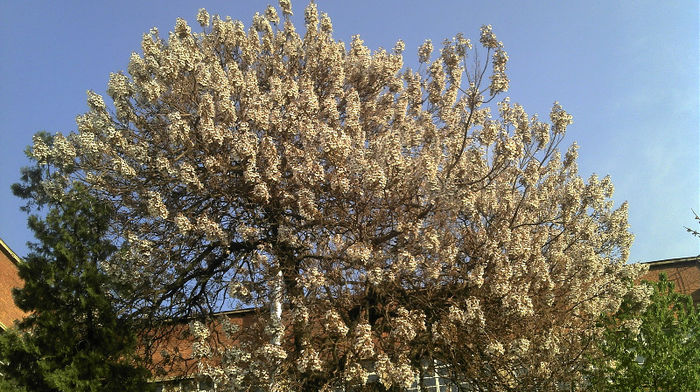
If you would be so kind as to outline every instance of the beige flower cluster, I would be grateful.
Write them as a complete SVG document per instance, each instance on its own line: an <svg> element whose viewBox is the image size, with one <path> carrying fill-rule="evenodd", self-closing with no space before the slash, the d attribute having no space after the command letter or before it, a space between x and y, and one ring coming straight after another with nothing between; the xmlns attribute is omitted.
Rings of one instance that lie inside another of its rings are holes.
<svg viewBox="0 0 700 392"><path fill-rule="evenodd" d="M349 44L333 39L331 20L312 3L305 8L303 33L291 23L291 2L284 0L254 17L252 25L200 11L194 28L181 18L165 37L155 29L143 37L141 54L132 54L127 73L112 74L107 91L113 102L108 107L97 93L88 93L89 112L77 118L78 132L56 138L52 146L35 139L34 158L62 174L44 185L55 194L72 181L87 183L96 195L114 204L113 232L128 250L110 261L110 270L135 286L135 309L157 317L210 311L218 304L268 306L279 283L283 291L282 329L268 312L260 312L251 326L236 332L237 343L222 351L207 349L199 339L196 354L220 356L219 362L207 362L206 372L223 386L255 385L272 390L326 390L375 383L406 388L439 363L449 381L480 390L549 390L576 379L579 360L599 333L594 321L603 312L615 310L637 270L625 264L632 236L628 231L626 203L614 209L611 180L592 177L586 182L577 175L575 144L562 156L558 148L573 117L555 103L547 124L506 98L495 104L496 95L508 90L507 55L489 25L481 29L481 56L475 57L471 42L460 34L444 43L438 54L428 40L418 50L419 72L404 66L402 41L391 50L369 50L358 35ZM280 345L269 343L284 330Z"/></svg>

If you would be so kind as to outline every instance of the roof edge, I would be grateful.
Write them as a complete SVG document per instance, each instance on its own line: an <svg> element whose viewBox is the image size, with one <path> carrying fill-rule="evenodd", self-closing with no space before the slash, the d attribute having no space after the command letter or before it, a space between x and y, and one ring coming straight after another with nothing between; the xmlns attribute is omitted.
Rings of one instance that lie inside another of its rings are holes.
<svg viewBox="0 0 700 392"><path fill-rule="evenodd" d="M17 266L18 266L24 262L1 238L0 237L0 251L1 249L4 254L6 254L9 259Z"/></svg>
<svg viewBox="0 0 700 392"><path fill-rule="evenodd" d="M653 261L641 262L644 264L651 266L673 264L691 262L700 262L700 255L696 256L684 257L658 260Z"/></svg>
<svg viewBox="0 0 700 392"><path fill-rule="evenodd" d="M230 310L214 312L209 314L201 315L203 314L196 314L181 318L165 318L158 321L161 322L165 325L181 324L192 321L199 320L203 318L213 318L223 316L228 316L243 315L256 312L262 309L258 307L249 307L245 308L235 309Z"/></svg>

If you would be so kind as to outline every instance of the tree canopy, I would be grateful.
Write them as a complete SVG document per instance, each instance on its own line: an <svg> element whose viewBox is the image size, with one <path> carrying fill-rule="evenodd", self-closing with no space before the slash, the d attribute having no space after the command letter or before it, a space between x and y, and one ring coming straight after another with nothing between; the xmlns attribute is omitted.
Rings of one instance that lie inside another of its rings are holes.
<svg viewBox="0 0 700 392"><path fill-rule="evenodd" d="M632 237L628 230L626 203L614 209L611 179L592 176L585 182L578 174L576 144L562 154L558 148L573 118L556 102L545 121L507 98L495 99L508 90L507 54L489 26L482 26L477 52L461 33L444 42L438 54L429 39L419 47L417 71L404 66L404 42L398 41L392 50L370 50L357 35L348 44L334 39L331 20L312 1L304 11L305 31L294 28L290 0L280 0L279 10L271 6L254 17L251 25L199 11L197 29L178 18L173 31L162 36L155 28L142 39L142 54L132 53L127 73L111 73L108 87L109 105L96 93L88 92L89 111L77 118L77 131L68 135L56 134L51 147L37 137L30 153L48 173L42 189L57 198L76 184L84 184L95 198L112 206L109 234L126 250L112 254L105 266L112 276L137 286L130 306L145 317L183 317L209 314L223 307L250 305L261 307L252 326L231 333L237 342L218 360L201 368L223 387L304 390L327 390L337 387L403 389L435 366L444 366L446 380L478 390L552 389L580 378L581 358L603 330L595 325L601 312L615 312L629 287L622 283L639 269L625 264ZM281 297L282 319L264 309ZM205 337L210 331L197 327L194 331ZM201 355L217 355L216 351L201 349Z"/></svg>
<svg viewBox="0 0 700 392"><path fill-rule="evenodd" d="M661 274L658 282L640 282L644 289L651 292L651 296L627 296L617 313L607 315L604 319L606 330L603 339L599 340L600 354L592 363L593 367L590 379L596 390L613 391L671 391L688 392L700 390L700 312L689 296L674 291L674 284L668 280L665 274Z"/></svg>
<svg viewBox="0 0 700 392"><path fill-rule="evenodd" d="M33 214L29 219L29 226L34 232L38 242L31 244L31 252L19 266L19 275L24 282L24 288L14 290L15 301L20 308L31 313L16 326L0 335L0 371L4 377L1 386L13 390L42 391L146 391L148 372L139 367L134 356L136 338L128 322L119 316L112 302L115 287L98 266L117 250L104 236L111 209L90 196L81 185L75 185L60 204L51 204L45 219Z"/></svg>

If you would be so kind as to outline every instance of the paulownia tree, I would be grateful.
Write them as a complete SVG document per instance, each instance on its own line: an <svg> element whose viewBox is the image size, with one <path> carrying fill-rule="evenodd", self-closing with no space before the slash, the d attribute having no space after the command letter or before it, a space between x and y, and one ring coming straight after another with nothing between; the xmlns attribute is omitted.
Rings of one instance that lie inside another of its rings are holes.
<svg viewBox="0 0 700 392"><path fill-rule="evenodd" d="M479 58L462 34L445 41L437 56L429 40L419 47L417 71L404 67L401 40L390 50L370 51L356 35L348 45L333 38L331 20L312 3L304 10L305 30L299 33L292 22L290 0L280 0L281 17L273 6L254 16L252 26L199 11L197 33L181 18L166 38L154 29L142 38L142 54L132 54L127 73L111 74L107 91L113 103L107 106L100 95L88 91L89 112L77 118L78 132L56 135L51 149L36 138L31 152L41 165L52 162L44 189L56 198L75 183L87 184L95 196L113 205L112 234L131 250L109 260L110 273L135 285L138 296L131 299L134 312L155 317L180 317L208 314L222 306L259 305L254 324L244 329L226 328L237 342L221 352L207 345L205 324L195 324L203 370L223 387L304 390L328 390L336 387L402 389L441 365L446 379L475 390L549 390L579 378L580 359L600 332L595 323L601 312L615 312L628 287L619 282L636 274L636 268L625 265L632 236L627 230L627 204L613 209L611 180L594 176L585 181L577 175L575 144L562 157L558 148L572 119L556 102L547 121L527 114L522 106L496 97L507 90L506 53L489 26L481 27ZM278 297L282 305L281 319L264 308Z"/></svg>

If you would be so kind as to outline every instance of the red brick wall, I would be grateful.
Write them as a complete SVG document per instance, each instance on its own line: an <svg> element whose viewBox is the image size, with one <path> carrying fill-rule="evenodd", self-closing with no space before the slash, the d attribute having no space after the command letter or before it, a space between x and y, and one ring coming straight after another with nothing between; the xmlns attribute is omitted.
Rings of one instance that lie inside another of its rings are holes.
<svg viewBox="0 0 700 392"><path fill-rule="evenodd" d="M0 322L6 327L11 327L15 320L19 320L25 317L26 313L19 309L15 304L13 300L12 293L12 288L19 288L23 286L23 282L18 275L18 270L14 259L15 255L8 249L4 243L0 243Z"/></svg>
<svg viewBox="0 0 700 392"><path fill-rule="evenodd" d="M197 373L197 365L198 361L193 355L193 349L194 339L190 331L190 325L184 322L167 326L163 326L157 330L151 331L148 335L156 340L150 348L150 354L143 352L146 348L141 345L142 354L146 354L150 359L149 369L154 376L154 380L163 381L169 380L188 379L194 377ZM249 309L221 313L218 317L227 317L230 322L237 325L241 328L247 328L252 324L255 310ZM210 321L209 329L212 334L209 339L209 344L213 347L221 348L221 347L237 343L232 341L224 334L221 324L216 321Z"/></svg>
<svg viewBox="0 0 700 392"><path fill-rule="evenodd" d="M649 263L649 270L642 278L643 280L654 281L658 281L658 277L660 273L665 273L670 281L674 283L676 291L686 294L691 296L696 304L700 303L700 257L695 258L689 258L676 262L667 262Z"/></svg>

